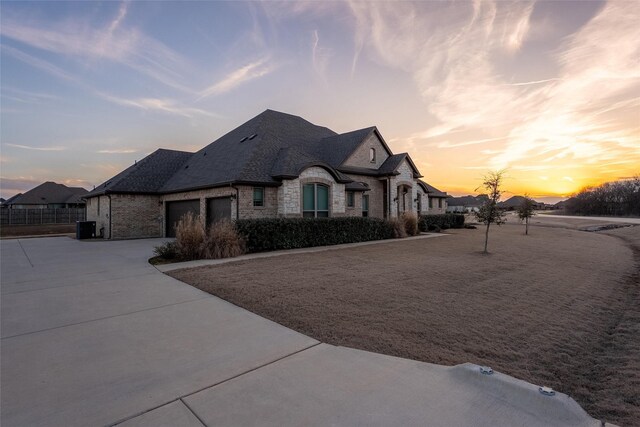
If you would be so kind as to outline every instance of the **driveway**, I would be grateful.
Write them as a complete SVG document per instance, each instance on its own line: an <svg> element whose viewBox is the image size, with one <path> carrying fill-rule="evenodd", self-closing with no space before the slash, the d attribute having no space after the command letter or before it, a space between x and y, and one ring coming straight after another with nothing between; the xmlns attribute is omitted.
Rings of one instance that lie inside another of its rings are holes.
<svg viewBox="0 0 640 427"><path fill-rule="evenodd" d="M1 241L2 340L1 351L1 422L2 426L146 425L150 426L255 425L527 425L601 425L565 395L543 396L534 385L497 373L484 376L476 365L439 366L323 344L200 291L160 273L146 262L161 239L105 242L82 241L62 237Z"/></svg>

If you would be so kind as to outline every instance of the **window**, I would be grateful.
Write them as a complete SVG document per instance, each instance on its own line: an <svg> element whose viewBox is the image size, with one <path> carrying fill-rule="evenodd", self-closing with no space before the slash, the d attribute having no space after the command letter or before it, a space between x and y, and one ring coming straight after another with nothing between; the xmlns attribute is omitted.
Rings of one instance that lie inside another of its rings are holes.
<svg viewBox="0 0 640 427"><path fill-rule="evenodd" d="M100 196L98 196L97 201L97 214L99 217L100 213Z"/></svg>
<svg viewBox="0 0 640 427"><path fill-rule="evenodd" d="M367 195L363 195L362 198L362 216L364 217L368 217L369 209L369 196Z"/></svg>
<svg viewBox="0 0 640 427"><path fill-rule="evenodd" d="M433 200L430 196L429 199L429 208L433 208Z"/></svg>
<svg viewBox="0 0 640 427"><path fill-rule="evenodd" d="M322 184L313 183L303 185L303 217L329 217L329 187Z"/></svg>
<svg viewBox="0 0 640 427"><path fill-rule="evenodd" d="M438 208L442 208L442 198L438 198Z"/></svg>
<svg viewBox="0 0 640 427"><path fill-rule="evenodd" d="M253 190L253 206L256 207L263 207L264 205L264 188L262 187L254 187Z"/></svg>
<svg viewBox="0 0 640 427"><path fill-rule="evenodd" d="M376 159L376 153L375 148L370 148L369 154L370 160L371 163L375 163Z"/></svg>
<svg viewBox="0 0 640 427"><path fill-rule="evenodd" d="M417 199L416 197L417 207L417 214L420 215L422 208L422 197L421 193L417 193Z"/></svg>
<svg viewBox="0 0 640 427"><path fill-rule="evenodd" d="M354 193L353 191L349 191L346 193L347 203L347 207L352 208L355 206L355 200Z"/></svg>

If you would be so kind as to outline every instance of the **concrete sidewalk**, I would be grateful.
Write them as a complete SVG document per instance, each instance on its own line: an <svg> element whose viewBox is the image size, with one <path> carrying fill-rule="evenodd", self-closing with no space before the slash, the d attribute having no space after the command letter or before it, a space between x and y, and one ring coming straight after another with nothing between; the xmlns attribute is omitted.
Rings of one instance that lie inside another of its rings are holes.
<svg viewBox="0 0 640 427"><path fill-rule="evenodd" d="M545 426L554 425L597 426L601 423L588 416L573 400L559 393L552 397L539 394L538 387L498 373L484 376L476 365L445 367L323 344L159 273L146 262L161 239L105 242L87 242L61 238L5 240L0 242L2 306L1 385L1 426L70 426L103 425L150 426L256 425L500 425Z"/></svg>

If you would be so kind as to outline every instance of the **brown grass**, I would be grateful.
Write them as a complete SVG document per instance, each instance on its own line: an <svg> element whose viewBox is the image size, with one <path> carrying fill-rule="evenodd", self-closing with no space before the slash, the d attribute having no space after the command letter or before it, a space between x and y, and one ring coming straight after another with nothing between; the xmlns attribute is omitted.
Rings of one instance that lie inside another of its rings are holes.
<svg viewBox="0 0 640 427"><path fill-rule="evenodd" d="M181 259L188 260L198 259L202 258L203 247L205 239L205 230L199 216L194 216L192 212L189 212L181 218L176 226L176 249Z"/></svg>
<svg viewBox="0 0 640 427"><path fill-rule="evenodd" d="M404 221L400 218L392 218L388 220L390 224L391 224L393 228L394 238L403 238L407 237L406 227L405 226Z"/></svg>
<svg viewBox="0 0 640 427"><path fill-rule="evenodd" d="M245 244L238 234L234 225L230 220L223 220L217 222L210 227L206 236L203 249L203 258L212 259L235 257L245 253Z"/></svg>
<svg viewBox="0 0 640 427"><path fill-rule="evenodd" d="M450 235L431 239L403 240L353 248L246 261L173 272L172 276L324 342L446 365L468 362L484 365L536 384L548 385L575 398L592 416L622 425L637 425L640 415L640 305L639 280L640 252L630 246L640 241L640 227L612 230L604 234L532 225L529 236L522 235L522 226L506 225L491 229L491 254L482 255L483 233L479 230L449 230Z"/></svg>
<svg viewBox="0 0 640 427"><path fill-rule="evenodd" d="M418 218L416 214L412 212L404 212L401 216L401 221L403 222L406 234L409 236L414 236L419 233L418 224Z"/></svg>

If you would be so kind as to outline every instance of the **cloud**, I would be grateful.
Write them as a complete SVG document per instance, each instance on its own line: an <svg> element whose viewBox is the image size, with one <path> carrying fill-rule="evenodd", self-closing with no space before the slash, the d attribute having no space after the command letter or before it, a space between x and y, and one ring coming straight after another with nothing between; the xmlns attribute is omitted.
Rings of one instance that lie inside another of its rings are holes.
<svg viewBox="0 0 640 427"><path fill-rule="evenodd" d="M274 67L269 64L266 58L255 61L243 66L231 72L221 80L203 90L200 94L198 100L228 92L247 82L263 76L273 71Z"/></svg>
<svg viewBox="0 0 640 427"><path fill-rule="evenodd" d="M530 2L511 3L492 1L454 4L444 3L377 2L363 4L354 0L350 5L353 14L355 44L364 43L364 49L379 62L411 74L430 114L438 120L436 125L403 139L412 141L446 137L444 141L436 141L436 148L448 148L481 144L477 135L486 135L488 140L501 135L506 136L500 148L476 160L495 170L516 165L527 166L533 161L544 164L544 158L557 165L573 162L593 165L626 156L640 162L639 130L637 126L637 113L640 84L640 56L638 12L633 2L610 2L605 4L590 21L563 40L556 40L555 51L545 58L549 65L540 75L546 78L512 82L512 76L504 73L505 64L512 64L516 55L526 49L534 4ZM543 159L539 153L548 153Z"/></svg>
<svg viewBox="0 0 640 427"><path fill-rule="evenodd" d="M4 143L4 145L8 146L27 150L44 151L64 151L68 149L65 147L58 146L52 147L41 147L29 146L17 144L8 143Z"/></svg>
<svg viewBox="0 0 640 427"><path fill-rule="evenodd" d="M318 76L326 83L326 72L332 53L331 49L319 46L320 39L319 37L318 30L313 30L312 57L312 64L315 71Z"/></svg>
<svg viewBox="0 0 640 427"><path fill-rule="evenodd" d="M124 28L122 24L127 14L129 3L122 3L115 18L105 26L96 26L81 18L55 22L45 21L26 21L9 16L4 18L0 31L2 37L20 42L41 50L73 57L87 62L105 60L121 64L131 68L168 86L191 93L191 89L181 83L188 61L181 55L135 28ZM31 60L31 65L41 68L43 67Z"/></svg>
<svg viewBox="0 0 640 427"><path fill-rule="evenodd" d="M200 109L186 106L174 100L169 99L149 98L140 98L130 99L118 97L103 93L98 93L102 98L111 102L121 105L136 108L147 111L155 111L178 115L189 118L193 118L196 116L202 116L219 118L220 116L214 113Z"/></svg>
<svg viewBox="0 0 640 427"><path fill-rule="evenodd" d="M140 150L126 148L122 148L120 149L105 149L97 151L97 153L102 154L127 154L136 153Z"/></svg>

